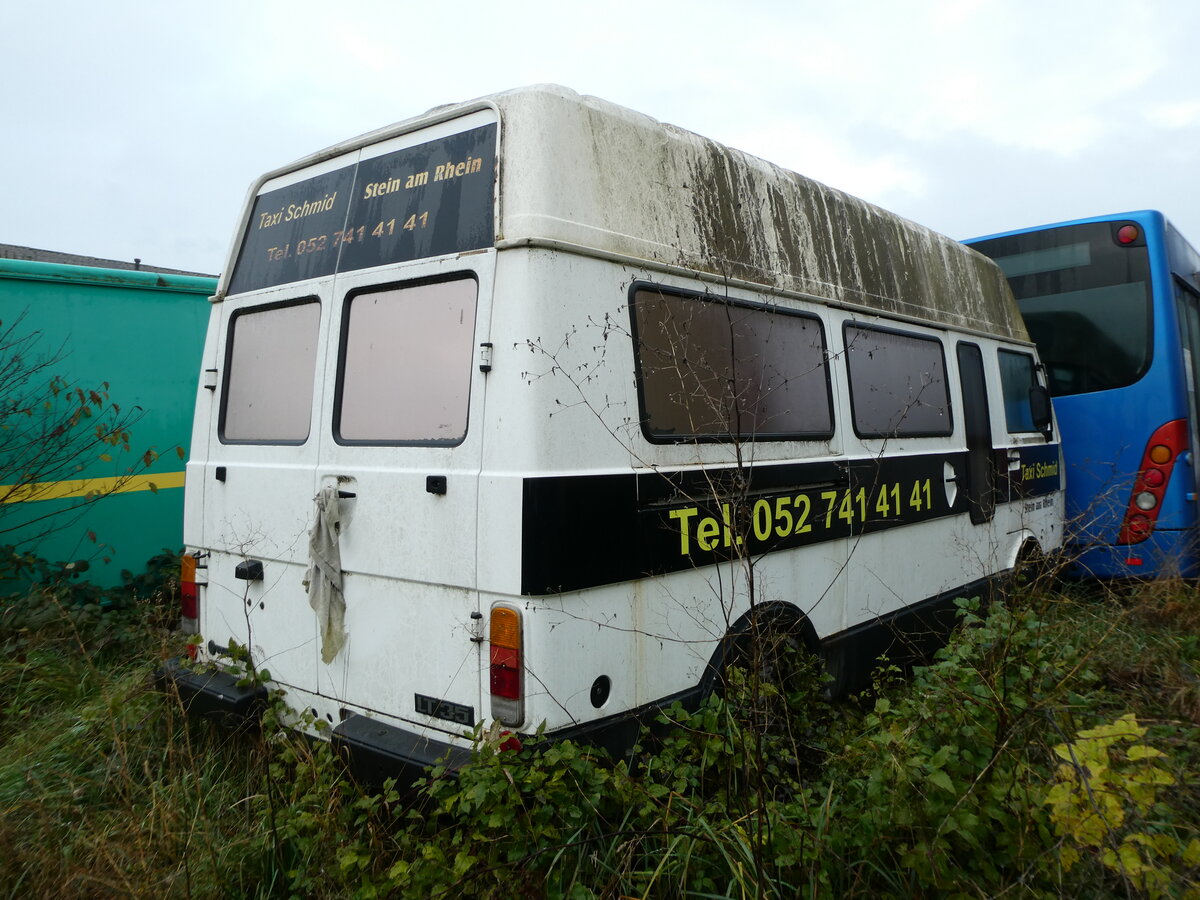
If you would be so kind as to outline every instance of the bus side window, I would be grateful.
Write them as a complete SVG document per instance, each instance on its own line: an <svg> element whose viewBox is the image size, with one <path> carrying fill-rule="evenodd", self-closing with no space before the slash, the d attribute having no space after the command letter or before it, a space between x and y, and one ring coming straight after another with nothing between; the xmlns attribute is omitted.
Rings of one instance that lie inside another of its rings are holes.
<svg viewBox="0 0 1200 900"><path fill-rule="evenodd" d="M1185 372L1188 387L1189 405L1193 417L1197 416L1197 391L1200 386L1197 371L1200 366L1200 308L1195 292L1176 281L1175 291Z"/></svg>

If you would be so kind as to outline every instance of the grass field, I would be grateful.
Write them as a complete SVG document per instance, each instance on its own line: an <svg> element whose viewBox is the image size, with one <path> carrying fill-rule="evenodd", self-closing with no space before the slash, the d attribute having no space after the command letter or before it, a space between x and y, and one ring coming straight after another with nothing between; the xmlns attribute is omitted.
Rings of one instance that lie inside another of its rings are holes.
<svg viewBox="0 0 1200 900"><path fill-rule="evenodd" d="M905 675L884 667L874 691L835 705L822 700L818 674L801 664L783 684L757 684L751 672L697 712L669 711L677 726L630 770L567 742L506 752L484 734L477 760L454 779L434 775L416 798L365 792L348 780L325 744L309 744L278 724L283 707L273 704L261 733L231 735L186 719L176 702L153 689L153 672L160 659L181 649L170 627L177 605L172 582L164 576L105 593L63 585L0 600L0 897L904 897L1200 897L1200 593L1194 584L1025 586L986 613L967 605L954 640L930 665Z"/></svg>

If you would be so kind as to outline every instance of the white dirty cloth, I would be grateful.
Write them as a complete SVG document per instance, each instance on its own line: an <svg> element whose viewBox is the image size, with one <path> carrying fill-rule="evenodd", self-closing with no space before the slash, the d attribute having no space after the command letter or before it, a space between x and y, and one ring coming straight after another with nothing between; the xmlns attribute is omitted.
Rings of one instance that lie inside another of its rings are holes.
<svg viewBox="0 0 1200 900"><path fill-rule="evenodd" d="M321 638L321 658L325 664L331 663L345 643L346 637L344 626L345 604L343 592L339 544L340 515L337 484L325 485L315 498L316 518L310 534L309 547L310 562L307 577L307 588L310 605L317 615Z"/></svg>

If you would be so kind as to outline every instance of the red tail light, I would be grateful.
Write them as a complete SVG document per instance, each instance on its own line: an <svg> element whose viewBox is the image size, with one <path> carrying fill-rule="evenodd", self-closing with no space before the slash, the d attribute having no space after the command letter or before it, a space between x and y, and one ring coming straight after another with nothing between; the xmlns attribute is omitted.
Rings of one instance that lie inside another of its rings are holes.
<svg viewBox="0 0 1200 900"><path fill-rule="evenodd" d="M199 592L196 580L197 562L195 557L190 554L184 554L181 558L180 585L181 596L180 611L183 619L197 622L199 615Z"/></svg>
<svg viewBox="0 0 1200 900"><path fill-rule="evenodd" d="M523 656L520 612L507 607L494 607L491 613L489 633L490 651L490 670L489 674L492 717L505 725L520 726L524 721L523 700Z"/></svg>
<svg viewBox="0 0 1200 900"><path fill-rule="evenodd" d="M1176 460L1187 450L1187 421L1181 419L1166 423L1154 432L1147 444L1117 541L1121 545L1135 544L1147 539L1153 532Z"/></svg>

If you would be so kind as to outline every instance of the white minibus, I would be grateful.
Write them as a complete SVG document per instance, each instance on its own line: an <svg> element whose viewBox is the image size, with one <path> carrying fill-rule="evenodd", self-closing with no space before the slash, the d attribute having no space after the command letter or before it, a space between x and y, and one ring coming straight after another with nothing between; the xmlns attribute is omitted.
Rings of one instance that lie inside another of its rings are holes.
<svg viewBox="0 0 1200 900"><path fill-rule="evenodd" d="M954 599L985 594L1023 558L1061 545L1063 505L1060 454L1041 367L1001 271L988 259L939 234L793 172L613 104L554 86L535 86L444 107L330 148L265 175L251 188L211 310L185 488L184 614L196 657L167 671L186 701L199 713L254 717L268 689L281 688L301 727L333 739L359 772L409 775L440 758L462 762L479 727L591 740L620 753L665 703L695 703L714 686L739 638L761 624L819 653L836 690L855 687L882 651L892 656L953 619Z"/></svg>

